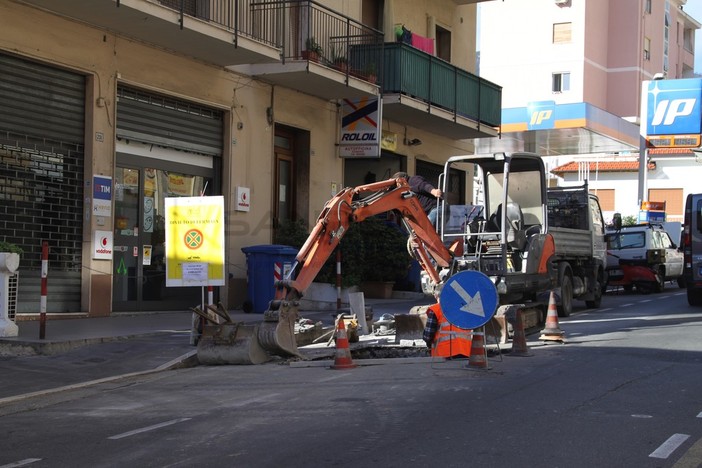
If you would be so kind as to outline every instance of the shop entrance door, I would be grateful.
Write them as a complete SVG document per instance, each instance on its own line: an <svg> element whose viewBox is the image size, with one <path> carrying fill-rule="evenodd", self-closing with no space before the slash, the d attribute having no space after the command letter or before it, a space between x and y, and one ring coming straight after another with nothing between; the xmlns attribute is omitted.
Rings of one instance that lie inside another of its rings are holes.
<svg viewBox="0 0 702 468"><path fill-rule="evenodd" d="M155 168L118 166L115 175L115 189L113 277L113 311L185 310L200 303L202 294L200 287L166 287L165 248L165 197L197 196L204 195L210 181L207 177L173 172Z"/></svg>

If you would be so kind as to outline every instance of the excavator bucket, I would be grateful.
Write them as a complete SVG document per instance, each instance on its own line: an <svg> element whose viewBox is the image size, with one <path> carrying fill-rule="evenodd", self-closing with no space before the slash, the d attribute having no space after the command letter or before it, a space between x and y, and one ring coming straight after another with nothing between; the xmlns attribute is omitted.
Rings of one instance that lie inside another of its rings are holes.
<svg viewBox="0 0 702 468"><path fill-rule="evenodd" d="M297 303L290 302L272 301L264 315L264 321L259 324L233 323L225 311L212 309L212 311L228 322L221 324L214 323L212 318L198 309L192 310L211 322L204 327L202 335L198 342L197 354L199 362L206 365L229 364L260 364L270 360L270 355L277 355L285 357L295 356L300 357L294 332L294 327L297 315Z"/></svg>
<svg viewBox="0 0 702 468"><path fill-rule="evenodd" d="M295 323L298 313L297 308L299 303L288 301L279 301L275 300L270 302L269 308L264 314L264 320L259 331L259 339L262 347L272 354L287 357L294 356L301 357L298 350L294 329Z"/></svg>
<svg viewBox="0 0 702 468"><path fill-rule="evenodd" d="M409 314L394 314L396 331L395 336L395 342L399 344L401 340L421 340L426 322L426 311L429 306L416 306L411 309Z"/></svg>
<svg viewBox="0 0 702 468"><path fill-rule="evenodd" d="M261 364L271 359L259 341L260 324L225 323L218 325L206 325L197 347L197 356L200 363L207 365L230 364Z"/></svg>

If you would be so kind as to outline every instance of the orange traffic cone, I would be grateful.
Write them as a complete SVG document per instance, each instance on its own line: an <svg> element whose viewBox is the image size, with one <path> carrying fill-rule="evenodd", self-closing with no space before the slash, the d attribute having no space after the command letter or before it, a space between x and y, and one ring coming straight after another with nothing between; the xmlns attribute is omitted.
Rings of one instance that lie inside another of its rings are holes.
<svg viewBox="0 0 702 468"><path fill-rule="evenodd" d="M540 340L556 341L565 342L564 337L565 333L559 328L558 319L558 315L554 292L551 290L545 327L541 333Z"/></svg>
<svg viewBox="0 0 702 468"><path fill-rule="evenodd" d="M513 327L513 342L511 351L508 355L515 356L530 356L529 347L527 346L522 317L522 310L518 308L515 312L515 317Z"/></svg>
<svg viewBox="0 0 702 468"><path fill-rule="evenodd" d="M344 321L342 317L339 317L336 335L336 351L334 364L330 368L335 370L350 369L357 367L357 365L353 363L350 351L349 344Z"/></svg>
<svg viewBox="0 0 702 468"><path fill-rule="evenodd" d="M487 356L487 352L485 346L485 339L484 328L481 327L473 331L473 336L471 345L471 349L468 368L484 369L488 369Z"/></svg>

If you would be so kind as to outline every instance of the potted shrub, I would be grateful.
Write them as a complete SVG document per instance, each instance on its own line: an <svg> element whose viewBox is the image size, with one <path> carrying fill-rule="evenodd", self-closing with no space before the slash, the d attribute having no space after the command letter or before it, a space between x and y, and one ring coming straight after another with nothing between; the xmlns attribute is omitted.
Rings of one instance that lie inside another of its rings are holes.
<svg viewBox="0 0 702 468"><path fill-rule="evenodd" d="M368 62L364 68L364 78L369 82L373 84L377 83L377 71L375 62Z"/></svg>
<svg viewBox="0 0 702 468"><path fill-rule="evenodd" d="M363 240L364 250L363 263L364 267L361 286L361 290L369 297L390 298L395 282L404 279L409 271L411 259L406 249L407 236L398 225L390 223L376 217L372 217L359 224L360 232Z"/></svg>
<svg viewBox="0 0 702 468"><path fill-rule="evenodd" d="M16 253L21 256L23 253L23 249L16 245L5 241L0 241L0 252L3 252Z"/></svg>
<svg viewBox="0 0 702 468"><path fill-rule="evenodd" d="M309 61L318 62L320 57L323 55L323 50L321 46L314 37L309 37L306 41L305 45L306 49L302 52L302 58Z"/></svg>
<svg viewBox="0 0 702 468"><path fill-rule="evenodd" d="M346 73L348 69L348 60L346 56L341 53L342 48L337 49L336 47L332 47L331 60L332 67L344 73Z"/></svg>

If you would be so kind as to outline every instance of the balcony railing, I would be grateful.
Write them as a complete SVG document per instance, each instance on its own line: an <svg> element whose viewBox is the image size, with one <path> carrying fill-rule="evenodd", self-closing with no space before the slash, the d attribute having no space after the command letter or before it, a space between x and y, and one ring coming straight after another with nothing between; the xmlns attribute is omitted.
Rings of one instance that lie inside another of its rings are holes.
<svg viewBox="0 0 702 468"><path fill-rule="evenodd" d="M281 49L281 60L308 60L374 81L380 72L378 65L382 57L383 33L311 0L272 0L268 1L252 0L211 0L207 1L189 0L157 0L160 4L178 11L182 17L186 15L209 21L234 32L237 37L241 35ZM366 46L376 46L370 49Z"/></svg>
<svg viewBox="0 0 702 468"><path fill-rule="evenodd" d="M263 3L256 0L210 0L206 1L198 0L157 0L159 4L173 9L179 12L181 17L181 29L183 25L183 16L186 15L201 19L221 26L234 33L235 37L244 36L275 47L281 47L279 18L274 15L268 16L258 7Z"/></svg>
<svg viewBox="0 0 702 468"><path fill-rule="evenodd" d="M498 127L501 122L501 87L457 67L443 60L403 43L385 43L384 48L384 62L383 79L381 87L383 94L403 94L425 101L431 106L435 106L451 112L455 115L469 118L492 127Z"/></svg>

